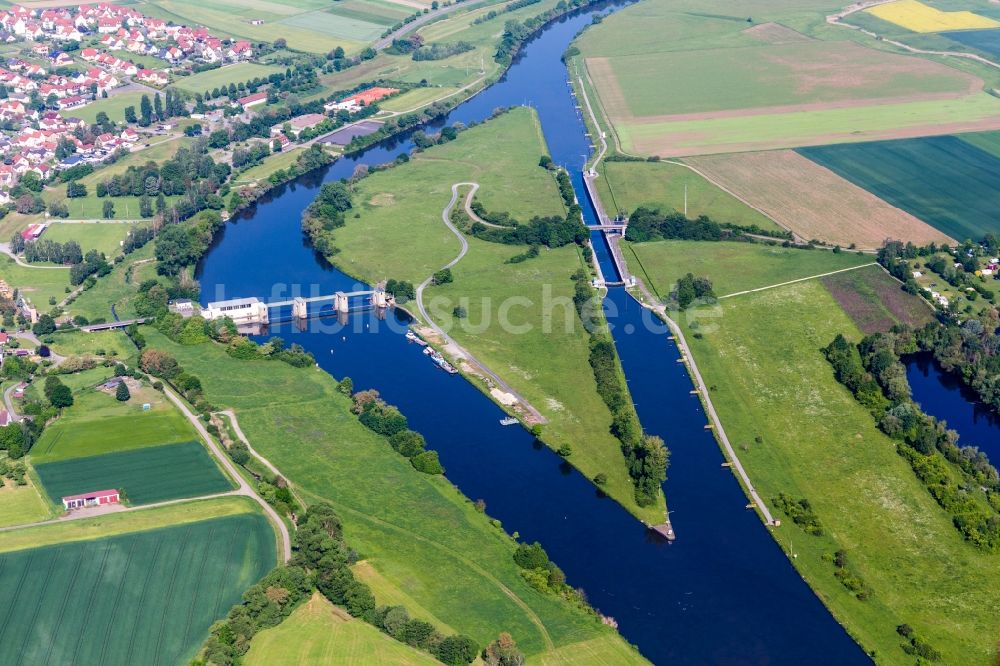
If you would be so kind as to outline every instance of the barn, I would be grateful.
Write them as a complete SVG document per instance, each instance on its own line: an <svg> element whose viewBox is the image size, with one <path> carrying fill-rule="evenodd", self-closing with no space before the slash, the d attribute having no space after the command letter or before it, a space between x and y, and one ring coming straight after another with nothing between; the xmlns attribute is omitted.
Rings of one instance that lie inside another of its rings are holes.
<svg viewBox="0 0 1000 666"><path fill-rule="evenodd" d="M62 500L65 510L69 511L73 509L98 506L110 504L118 504L120 501L119 491L112 489L62 497Z"/></svg>

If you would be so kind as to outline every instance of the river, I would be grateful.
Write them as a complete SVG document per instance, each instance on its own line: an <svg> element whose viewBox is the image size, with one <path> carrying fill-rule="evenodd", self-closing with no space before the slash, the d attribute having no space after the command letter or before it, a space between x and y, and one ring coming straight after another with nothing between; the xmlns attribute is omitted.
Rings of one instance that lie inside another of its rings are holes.
<svg viewBox="0 0 1000 666"><path fill-rule="evenodd" d="M314 353L321 366L336 377L351 376L357 388L377 388L388 402L397 404L440 456L450 478L469 498L486 500L488 513L528 541L539 540L564 571L571 586L584 588L592 605L618 620L621 634L655 663L736 664L867 663L867 658L804 583L754 512L744 509L747 500L724 462L682 363L661 325L642 323L650 315L621 288L610 290L605 306L642 424L648 432L662 436L673 453L665 490L678 539L671 544L651 532L564 461L520 428L499 426L503 413L472 384L438 370L404 337L406 314L391 311L384 322L371 313L354 315L342 329L323 319L302 333L288 326L274 332ZM275 190L223 229L197 269L204 301L241 296L285 297L295 289L350 290L357 283L317 256L305 242L299 228L301 214L323 182L350 176L357 164L381 164L412 148L406 136L395 138ZM560 57L577 33L589 24L593 15L625 6L616 4L583 10L554 22L527 44L502 80L463 104L436 125L480 121L501 105L530 104L538 111L552 158L571 171L580 201L587 202L579 171L590 148ZM596 244L598 256L606 261L603 244ZM585 216L592 221L595 213L586 205Z"/></svg>

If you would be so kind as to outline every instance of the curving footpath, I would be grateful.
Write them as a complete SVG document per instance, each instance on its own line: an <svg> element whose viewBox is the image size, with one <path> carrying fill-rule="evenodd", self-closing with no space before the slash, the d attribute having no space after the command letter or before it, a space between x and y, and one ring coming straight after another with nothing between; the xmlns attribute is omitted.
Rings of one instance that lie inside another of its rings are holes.
<svg viewBox="0 0 1000 666"><path fill-rule="evenodd" d="M293 486L292 482L283 474L266 458L254 449L241 428L236 415L232 409L227 409L215 413L227 417L236 435L247 448L250 454L259 462L275 475L281 477L286 483L288 488L300 505L304 508L308 505L298 494Z"/></svg>
<svg viewBox="0 0 1000 666"><path fill-rule="evenodd" d="M249 497L260 505L278 531L282 542L280 545L284 563L291 559L291 539L287 526L274 509L262 499L238 471L229 457L219 447L207 431L202 423L180 398L165 384L164 393L189 420L199 433L211 451L230 475L238 483L238 489L225 495L240 495Z"/></svg>
<svg viewBox="0 0 1000 666"><path fill-rule="evenodd" d="M424 290L430 285L433 279L433 275L422 282L416 289L416 300L418 309L425 322L448 344L460 350L467 360L474 364L496 384L503 391L515 397L520 404L531 416L534 422L545 424L549 421L519 393L491 369L453 339L439 326L432 319L424 306L423 297ZM451 269L467 254L469 246L467 239L450 220L450 215L459 198L459 187L468 186L472 188L466 200L467 204L478 189L480 184L473 182L460 182L452 185L452 198L442 212L442 220L446 226L458 239L461 244L460 252L454 259L439 270Z"/></svg>

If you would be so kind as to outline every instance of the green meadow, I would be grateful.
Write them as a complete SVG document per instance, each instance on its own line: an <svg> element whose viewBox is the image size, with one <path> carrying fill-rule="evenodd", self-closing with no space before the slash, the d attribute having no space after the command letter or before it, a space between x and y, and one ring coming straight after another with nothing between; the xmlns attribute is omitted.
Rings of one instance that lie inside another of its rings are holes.
<svg viewBox="0 0 1000 666"><path fill-rule="evenodd" d="M539 256L516 264L507 260L528 250L526 246L506 245L469 238L469 252L453 269L454 283L428 289L424 297L432 318L456 340L507 381L550 421L543 428L543 441L556 450L568 444L574 453L567 459L590 479L602 472L609 478L604 490L638 516L654 525L663 521L663 504L644 509L637 506L618 441L610 434L611 414L597 393L588 359L588 336L580 324L572 305L573 287L570 276L585 265L575 245L542 250ZM548 153L533 111L517 109L459 135L455 141L428 149L404 165L372 175L358 183L355 199L359 217L348 216L348 224L334 233L339 253L330 259L347 272L371 283L385 277L402 278L418 284L459 254L459 241L442 223L441 213L450 200L452 184L469 181L480 183L476 198L490 211L507 211L524 223L535 215L566 215L553 175L537 165L540 155ZM465 308L469 317L458 321L452 314L456 305ZM507 312L511 314L507 323L527 330L513 334L505 324ZM516 308L507 306L515 297L528 300ZM463 202L468 185L459 189Z"/></svg>
<svg viewBox="0 0 1000 666"><path fill-rule="evenodd" d="M866 410L836 380L820 349L840 333L856 341L863 335L818 279L720 301L723 315L712 320L716 327L700 327L697 337L688 331L687 339L719 413L747 471L766 502L780 493L808 499L825 533L821 538L806 534L784 515L776 515L784 524L773 533L783 548L796 551L795 565L830 610L866 650L876 650L878 663L912 664L914 658L903 653L895 627L905 622L943 654L941 663L991 663L995 655L995 643L982 637L996 635L995 590L1000 581L997 554L983 553L962 540L949 515L940 508ZM852 571L871 589L870 598L861 602L835 578L830 556L839 549L846 550Z"/></svg>
<svg viewBox="0 0 1000 666"><path fill-rule="evenodd" d="M210 625L241 599L243 591L262 577L276 562L273 531L262 514L246 513L238 515L84 541L77 541L0 554L0 662L9 663L187 663L207 636Z"/></svg>
<svg viewBox="0 0 1000 666"><path fill-rule="evenodd" d="M144 247L126 256L123 262L115 263L111 273L97 280L95 285L79 294L73 302L67 306L68 313L74 316L81 315L91 320L99 319L112 320L111 306L114 306L119 317L123 319L131 318L136 316L134 304L137 294L136 288L146 279L155 279L154 243L149 243Z"/></svg>
<svg viewBox="0 0 1000 666"><path fill-rule="evenodd" d="M5 254L0 254L0 278L4 279L12 288L17 288L42 312L48 311L50 298L55 298L57 302L66 296L66 290L69 286L69 268L48 265L40 266L20 266L12 258Z"/></svg>
<svg viewBox="0 0 1000 666"><path fill-rule="evenodd" d="M125 403L117 401L112 391L108 393L87 387L76 394L74 405L64 411L63 415L47 427L30 452L35 463L44 463L188 441L196 439L196 432L187 420L160 392L147 388L135 392L131 400ZM144 401L151 405L147 412L141 407Z"/></svg>
<svg viewBox="0 0 1000 666"><path fill-rule="evenodd" d="M595 182L598 194L609 214L621 210L631 212L640 206L684 213L686 196L688 216L692 218L704 215L718 222L745 225L756 225L762 229L781 230L779 226L766 216L713 184L688 167L668 162L651 162L637 161L619 162L602 162L599 168L600 176Z"/></svg>
<svg viewBox="0 0 1000 666"><path fill-rule="evenodd" d="M688 272L710 278L717 296L764 287L833 271L873 263L871 255L860 256L849 252L836 253L822 250L807 250L752 243L728 242L700 242L667 240L637 243L623 243L627 263L640 271L643 278L664 299L674 284Z"/></svg>
<svg viewBox="0 0 1000 666"><path fill-rule="evenodd" d="M78 330L57 331L45 337L46 343L52 351L61 356L102 356L116 359L125 362L138 351L125 332L121 330L96 333L88 333Z"/></svg>
<svg viewBox="0 0 1000 666"><path fill-rule="evenodd" d="M264 630L252 639L250 650L242 660L248 666L270 666L275 663L303 666L332 666L345 663L366 664L391 664L401 666L413 666L439 664L433 657L392 638L366 622L352 617L316 593L276 627Z"/></svg>
<svg viewBox="0 0 1000 666"><path fill-rule="evenodd" d="M212 90L217 87L228 87L230 83L239 84L258 77L265 78L270 74L285 70L276 66L268 66L251 63L236 63L186 77L179 78L175 83L176 87L194 94Z"/></svg>
<svg viewBox="0 0 1000 666"><path fill-rule="evenodd" d="M127 224L113 223L89 224L66 224L54 223L46 231L44 235L45 239L63 243L72 240L79 243L84 254L91 250L96 250L111 258L121 252L120 242L125 239L132 226ZM101 211L97 210L99 217Z"/></svg>
<svg viewBox="0 0 1000 666"><path fill-rule="evenodd" d="M199 368L207 399L222 407L235 409L241 426L256 450L278 467L305 499L331 501L344 522L346 538L382 575L449 626L485 645L501 630L509 631L528 656L600 637L625 647L624 642L598 621L554 597L538 593L525 582L512 558L514 544L445 479L421 474L390 448L385 439L366 429L348 410L351 401L336 390L336 383L329 375L313 368L296 369L279 362L235 360L212 343L190 346L176 345L153 330L143 330L149 345L175 356L183 367ZM638 655L625 649L626 663L643 661ZM266 373L267 384L259 382Z"/></svg>

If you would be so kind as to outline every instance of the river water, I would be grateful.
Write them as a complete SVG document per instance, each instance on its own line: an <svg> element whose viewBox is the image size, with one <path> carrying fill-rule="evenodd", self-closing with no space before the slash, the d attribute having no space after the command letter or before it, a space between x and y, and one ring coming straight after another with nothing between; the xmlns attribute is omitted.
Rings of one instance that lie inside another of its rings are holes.
<svg viewBox="0 0 1000 666"><path fill-rule="evenodd" d="M336 377L351 376L357 388L377 388L388 402L397 404L440 456L449 477L469 498L486 500L488 513L527 541L539 540L564 571L571 586L584 588L593 606L618 620L621 634L655 663L740 664L864 663L868 660L800 578L754 512L745 509L746 500L706 426L706 418L667 332L621 288L612 289L604 302L643 428L664 438L673 454L665 490L678 539L670 544L647 529L613 501L603 497L588 480L519 427L500 427L501 410L464 379L439 371L405 337L406 314L392 311L383 322L372 313L354 314L342 328L332 320L314 320L307 332L285 326L273 332L312 351L323 368ZM323 182L350 176L357 164L382 164L413 147L406 136L388 141L273 191L223 230L198 267L203 301L254 295L265 299L347 290L361 286L313 253L300 233L300 216ZM570 169L580 201L587 202L579 170L591 149L560 56L593 15L622 7L615 4L582 11L554 22L527 44L505 78L460 106L437 125L485 120L496 107L528 103L537 109L553 160ZM594 245L603 265L608 263L602 240ZM585 217L593 222L595 213L585 204Z"/></svg>

